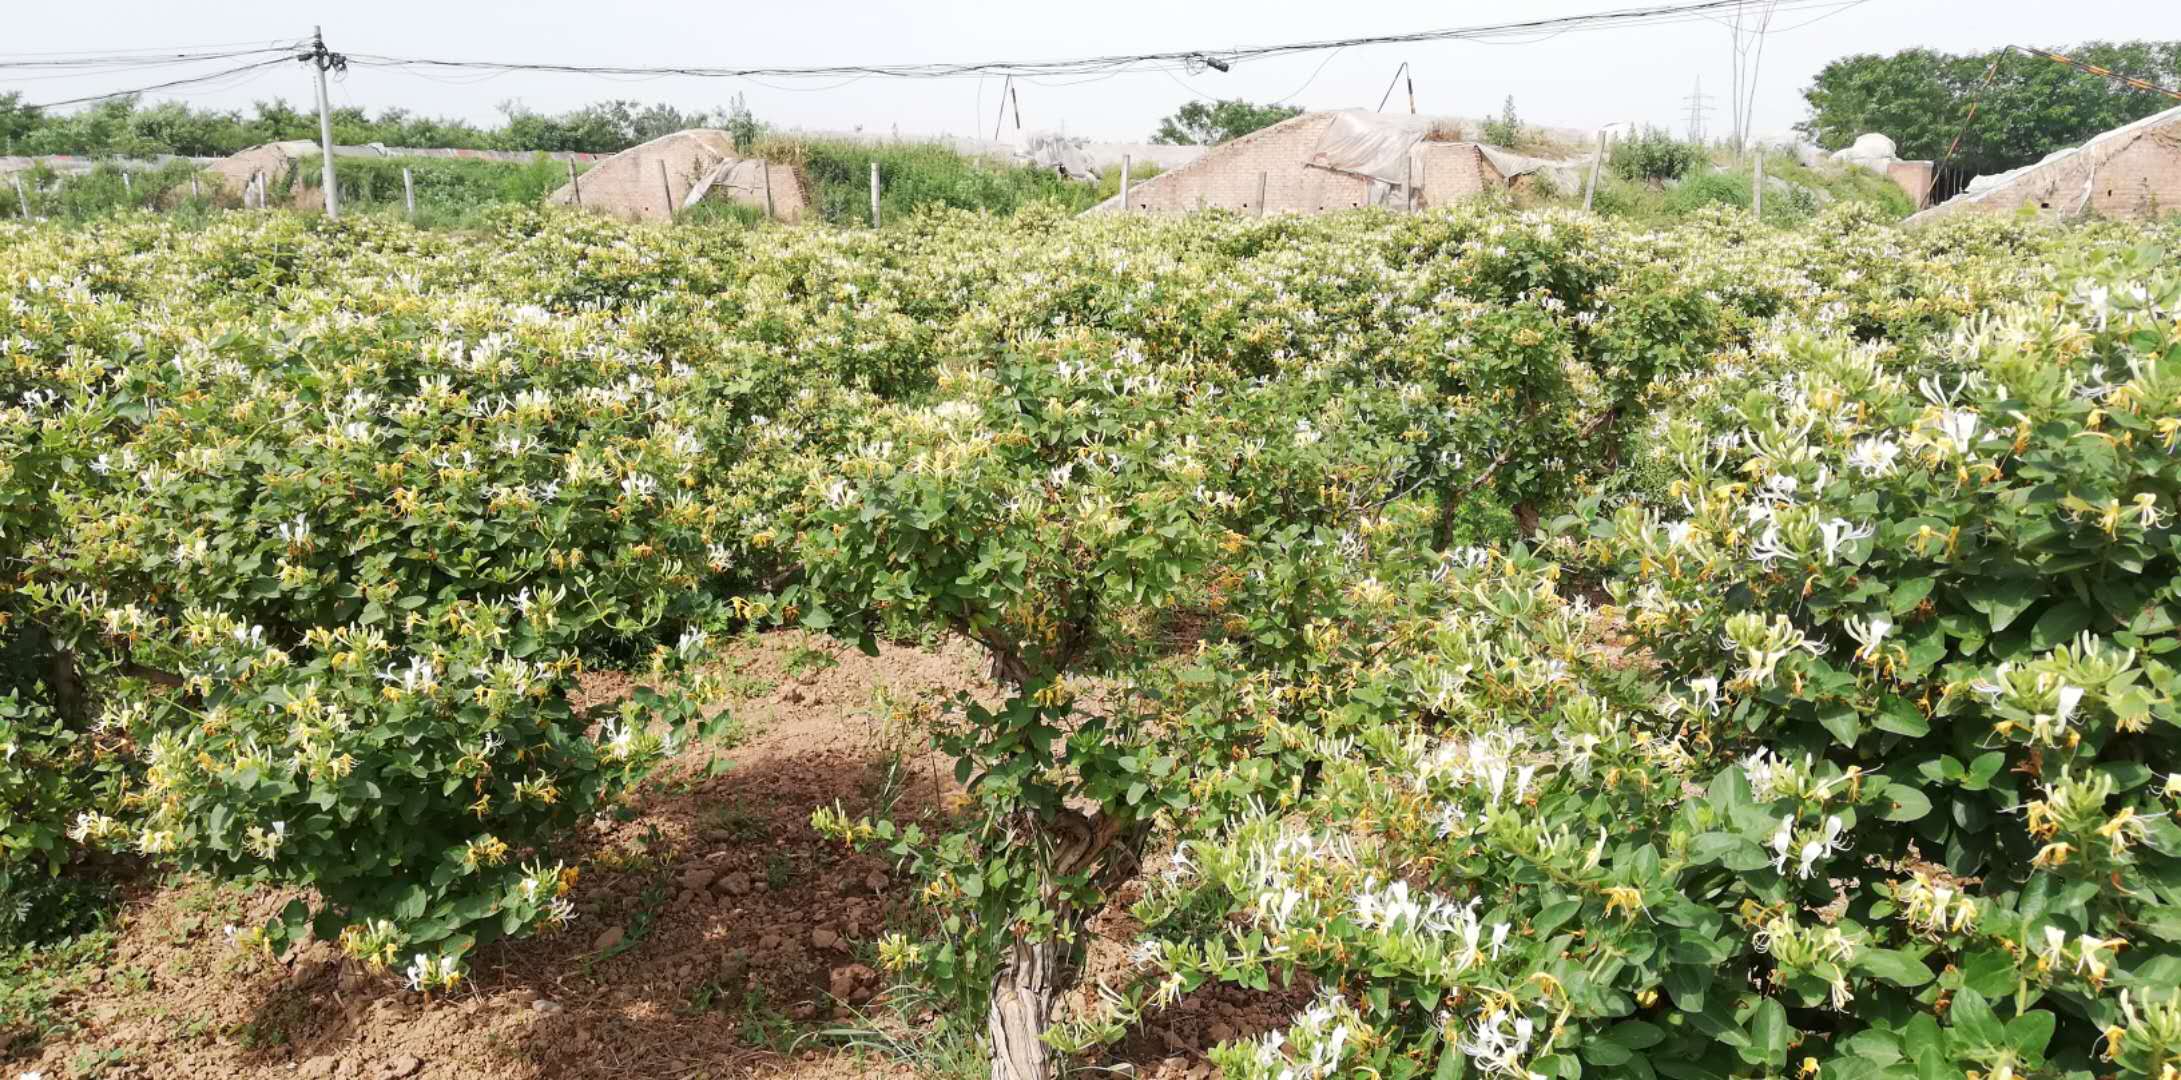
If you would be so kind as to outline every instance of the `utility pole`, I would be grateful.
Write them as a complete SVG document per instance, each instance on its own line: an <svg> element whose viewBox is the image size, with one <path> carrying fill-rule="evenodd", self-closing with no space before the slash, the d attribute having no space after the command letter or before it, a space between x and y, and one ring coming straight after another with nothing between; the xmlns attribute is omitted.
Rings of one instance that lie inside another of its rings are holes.
<svg viewBox="0 0 2181 1080"><path fill-rule="evenodd" d="M330 120L330 101L325 72L336 67L345 72L347 60L346 56L328 51L323 40L322 27L315 26L311 52L299 58L311 62L316 74L316 89L321 131L322 169L322 188L324 195L326 212L329 219L338 219L338 198L334 162L334 150Z"/></svg>

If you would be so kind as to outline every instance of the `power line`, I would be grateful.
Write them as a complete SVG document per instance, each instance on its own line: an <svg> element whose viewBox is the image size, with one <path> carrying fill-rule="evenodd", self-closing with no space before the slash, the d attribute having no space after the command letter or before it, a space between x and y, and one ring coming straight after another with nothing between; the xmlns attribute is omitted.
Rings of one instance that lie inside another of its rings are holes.
<svg viewBox="0 0 2181 1080"><path fill-rule="evenodd" d="M44 110L91 103L211 82L239 74L293 62L289 56L280 56L272 59L246 64L216 72L173 80L141 87L33 105L28 108Z"/></svg>
<svg viewBox="0 0 2181 1080"><path fill-rule="evenodd" d="M1164 51L1039 61L997 60L963 63L832 65L800 67L625 66L416 57L360 53L349 54L355 64L378 67L516 71L596 75L672 75L709 78L840 78L858 76L897 78L953 78L997 75L1060 76L1104 74L1121 68L1150 66L1219 67L1296 54L1339 50L1359 46L1457 41L1486 41L1499 38L1649 24L1673 24L1738 9L1747 0L1699 0L1693 3L1627 9L1407 33L1316 40L1255 47ZM1774 7L1790 10L1840 7L1847 0L1778 0Z"/></svg>
<svg viewBox="0 0 2181 1080"><path fill-rule="evenodd" d="M169 52L155 55L103 54L94 55L84 54L62 59L49 58L16 60L0 59L0 69L53 69L58 70L144 68L193 64L256 55L291 52L293 48L275 46L212 52Z"/></svg>

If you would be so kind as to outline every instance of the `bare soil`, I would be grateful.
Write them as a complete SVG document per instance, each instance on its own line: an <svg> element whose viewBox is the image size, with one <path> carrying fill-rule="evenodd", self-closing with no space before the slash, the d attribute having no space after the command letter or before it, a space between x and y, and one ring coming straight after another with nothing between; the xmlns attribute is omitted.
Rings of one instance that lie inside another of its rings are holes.
<svg viewBox="0 0 2181 1080"><path fill-rule="evenodd" d="M298 893L177 876L126 885L114 952L59 1006L61 1033L0 1069L46 1076L388 1080L399 1078L787 1077L803 1080L920 1076L915 1065L838 1033L866 1027L906 1039L929 1018L884 984L874 943L888 929L917 932L915 888L883 861L818 837L808 819L818 806L905 818L945 816L961 795L926 733L898 729L883 704L988 689L981 655L957 643L926 650L885 646L876 657L795 632L738 640L721 653L743 739L729 750L692 745L573 845L579 918L561 934L485 946L473 959L470 982L453 994L424 997L343 962L327 943L311 943L278 960L235 948L226 930L260 925ZM1190 996L1117 1047L1103 1064L1126 1076L1210 1076L1201 1051L1221 1039L1281 1026L1309 997L1302 987L1261 994L1209 991ZM1118 904L1097 918L1084 990L1116 967L1136 929ZM603 701L628 692L628 679L608 673L586 677L582 696Z"/></svg>

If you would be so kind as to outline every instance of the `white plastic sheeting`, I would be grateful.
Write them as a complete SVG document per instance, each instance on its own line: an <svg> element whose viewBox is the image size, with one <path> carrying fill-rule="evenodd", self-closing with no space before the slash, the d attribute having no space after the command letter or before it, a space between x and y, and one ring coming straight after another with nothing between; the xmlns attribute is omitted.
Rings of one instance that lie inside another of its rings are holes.
<svg viewBox="0 0 2181 1080"><path fill-rule="evenodd" d="M1417 145L1428 139L1433 130L1451 122L1436 117L1404 114L1387 115L1357 110L1337 111L1311 156L1310 164L1337 171L1369 177L1397 189L1411 181L1410 159ZM1576 190L1581 186L1590 156L1567 160L1537 158L1477 142L1477 148L1505 180L1535 173L1547 176L1561 191Z"/></svg>
<svg viewBox="0 0 2181 1080"><path fill-rule="evenodd" d="M1391 185L1408 183L1411 150L1428 136L1436 123L1433 117L1404 114L1385 115L1359 110L1343 110L1335 113L1309 160L1311 164L1342 172L1369 177Z"/></svg>

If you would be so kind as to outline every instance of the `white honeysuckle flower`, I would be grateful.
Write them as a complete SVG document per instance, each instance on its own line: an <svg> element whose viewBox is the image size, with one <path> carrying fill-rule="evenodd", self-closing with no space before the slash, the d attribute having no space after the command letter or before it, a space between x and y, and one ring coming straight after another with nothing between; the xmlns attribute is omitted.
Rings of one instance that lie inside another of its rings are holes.
<svg viewBox="0 0 2181 1080"><path fill-rule="evenodd" d="M1881 657L1882 644L1895 624L1887 614L1877 613L1866 619L1851 617L1844 620L1843 627L1851 638L1858 643L1859 647L1854 655L1858 659L1875 662Z"/></svg>
<svg viewBox="0 0 2181 1080"><path fill-rule="evenodd" d="M1846 544L1872 537L1875 533L1875 525L1852 523L1843 518L1835 517L1819 524L1824 556L1827 565L1834 563L1837 554Z"/></svg>
<svg viewBox="0 0 2181 1080"><path fill-rule="evenodd" d="M1970 456L1976 444L1980 426L1980 418L1975 412L1964 410L1948 410L1941 415L1938 422L1939 431L1945 437L1947 444L1954 454L1965 457Z"/></svg>
<svg viewBox="0 0 2181 1080"><path fill-rule="evenodd" d="M1871 436L1871 439L1859 439L1847 454L1847 464L1867 478L1879 478L1893 472L1893 461L1902 451L1900 444L1884 436Z"/></svg>

